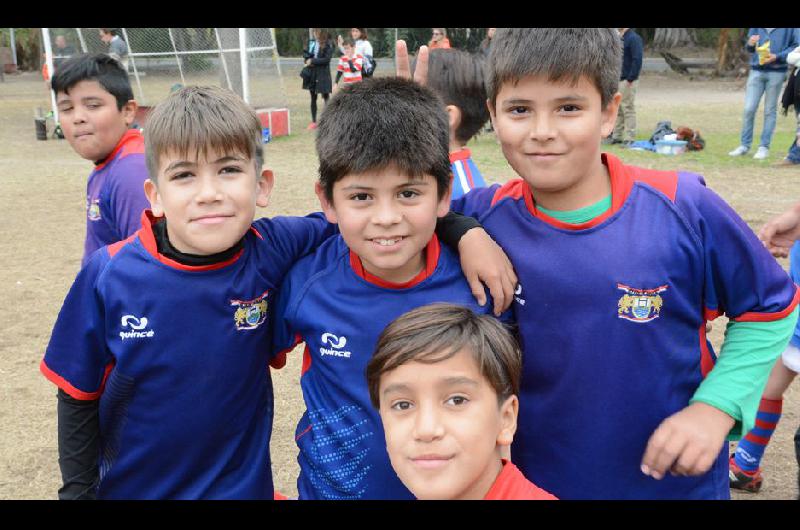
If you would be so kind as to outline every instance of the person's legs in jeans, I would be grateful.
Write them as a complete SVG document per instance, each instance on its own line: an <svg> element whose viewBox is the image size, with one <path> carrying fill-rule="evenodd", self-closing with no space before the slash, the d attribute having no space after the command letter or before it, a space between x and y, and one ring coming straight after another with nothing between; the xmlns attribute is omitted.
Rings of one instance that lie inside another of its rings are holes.
<svg viewBox="0 0 800 530"><path fill-rule="evenodd" d="M764 92L766 85L766 77L762 75L762 72L757 70L751 70L748 77L745 96L745 106L743 116L743 126L741 134L741 145L749 149L752 144L754 123L755 115L761 98Z"/></svg>
<svg viewBox="0 0 800 530"><path fill-rule="evenodd" d="M764 125L761 136L760 146L769 148L776 124L777 118L777 104L786 75L786 72L763 72L765 79L764 121Z"/></svg>

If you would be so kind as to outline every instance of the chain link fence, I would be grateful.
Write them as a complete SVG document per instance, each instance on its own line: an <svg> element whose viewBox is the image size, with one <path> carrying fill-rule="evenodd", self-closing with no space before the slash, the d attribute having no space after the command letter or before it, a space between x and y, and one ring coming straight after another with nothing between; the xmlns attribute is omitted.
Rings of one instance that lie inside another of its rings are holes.
<svg viewBox="0 0 800 530"><path fill-rule="evenodd" d="M178 85L218 85L234 90L254 107L285 107L287 102L272 28L248 28L242 31L238 28L116 28L112 31L126 42L128 49L127 67L136 98L140 105L153 106L163 99ZM49 28L55 68L66 57L75 53L109 53L109 45L100 39L100 28ZM59 48L59 42L66 43L65 47Z"/></svg>

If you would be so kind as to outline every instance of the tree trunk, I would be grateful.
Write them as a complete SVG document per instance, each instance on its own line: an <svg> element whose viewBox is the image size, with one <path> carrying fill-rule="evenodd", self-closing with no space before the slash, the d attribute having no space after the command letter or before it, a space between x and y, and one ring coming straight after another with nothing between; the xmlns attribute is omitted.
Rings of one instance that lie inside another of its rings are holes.
<svg viewBox="0 0 800 530"><path fill-rule="evenodd" d="M728 62L729 38L730 28L721 28L718 39L717 50L717 64L716 73L720 74L728 69Z"/></svg>
<svg viewBox="0 0 800 530"><path fill-rule="evenodd" d="M696 42L695 38L689 28L656 28L653 43L654 49L667 49L679 46L694 46Z"/></svg>

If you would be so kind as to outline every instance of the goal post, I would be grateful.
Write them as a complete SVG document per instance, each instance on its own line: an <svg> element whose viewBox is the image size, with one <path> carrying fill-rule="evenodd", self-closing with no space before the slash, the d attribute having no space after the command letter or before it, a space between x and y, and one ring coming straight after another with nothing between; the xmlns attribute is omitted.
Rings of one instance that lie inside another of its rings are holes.
<svg viewBox="0 0 800 530"><path fill-rule="evenodd" d="M274 28L116 28L115 33L126 41L128 49L128 70L136 99L140 106L153 107L179 85L211 85L222 86L235 92L256 109L287 108L287 99L280 66ZM57 36L77 53L107 53L110 47L100 39L99 28L42 28L46 45L46 56L50 70L66 57L55 44Z"/></svg>

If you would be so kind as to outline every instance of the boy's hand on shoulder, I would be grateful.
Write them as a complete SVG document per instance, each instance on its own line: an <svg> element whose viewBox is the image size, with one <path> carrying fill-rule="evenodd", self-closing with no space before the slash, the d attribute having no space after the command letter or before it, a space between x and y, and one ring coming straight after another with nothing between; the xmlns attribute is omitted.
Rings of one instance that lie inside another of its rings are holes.
<svg viewBox="0 0 800 530"><path fill-rule="evenodd" d="M719 454L729 432L736 422L732 417L720 410L705 403L698 402L690 405L664 420L650 437L641 465L642 472L660 481L668 471L675 476L696 476L707 472Z"/></svg>
<svg viewBox="0 0 800 530"><path fill-rule="evenodd" d="M511 305L518 280L511 263L503 249L493 240L483 228L473 228L466 232L459 242L458 247L462 269L473 294L480 305L484 305L487 301L483 283L488 287L494 301L494 313L497 317Z"/></svg>
<svg viewBox="0 0 800 530"><path fill-rule="evenodd" d="M788 257L791 248L794 243L800 236L800 202L787 211L767 222L758 232L758 237L774 257Z"/></svg>

